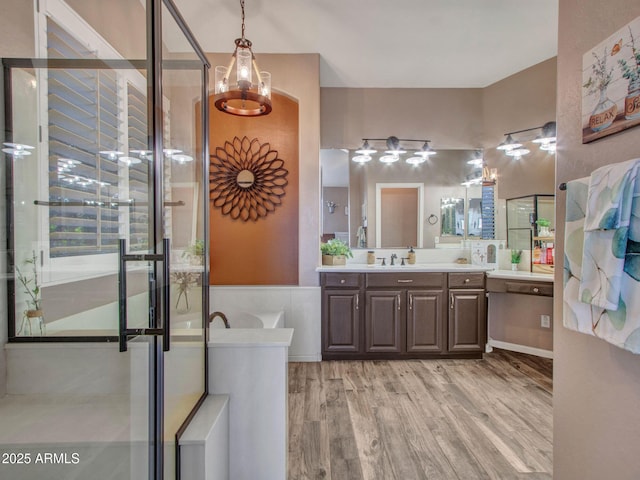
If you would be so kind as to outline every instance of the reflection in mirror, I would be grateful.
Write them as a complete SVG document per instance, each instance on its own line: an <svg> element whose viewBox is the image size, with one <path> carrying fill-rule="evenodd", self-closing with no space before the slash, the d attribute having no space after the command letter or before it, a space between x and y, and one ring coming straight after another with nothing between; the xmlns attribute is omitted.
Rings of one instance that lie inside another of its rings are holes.
<svg viewBox="0 0 640 480"><path fill-rule="evenodd" d="M462 237L464 234L464 225L465 221L464 216L464 198L441 198L441 219L442 225L441 232L441 236L458 236Z"/></svg>
<svg viewBox="0 0 640 480"><path fill-rule="evenodd" d="M320 156L321 160L322 196L321 200L322 210L322 241L325 242L332 238L339 238L349 243L349 218L348 214L349 196L349 160L347 152L343 150L332 149L330 150L321 150ZM363 246L365 246L366 239L363 237Z"/></svg>
<svg viewBox="0 0 640 480"><path fill-rule="evenodd" d="M415 246L422 249L423 241L423 227L424 185L420 183L377 183L376 188L376 224L381 226L376 231L376 248L385 248L403 246Z"/></svg>
<svg viewBox="0 0 640 480"><path fill-rule="evenodd" d="M468 225L468 237L481 237L482 231L482 198L469 198L468 203L468 213L467 217Z"/></svg>
<svg viewBox="0 0 640 480"><path fill-rule="evenodd" d="M480 199L482 187L478 185L467 188L460 183L481 175L482 168L468 162L477 157L477 150L440 150L421 165L412 165L401 161L385 165L375 158L365 164L359 164L350 160L356 154L350 150L327 149L321 150L322 186L322 235L324 239L333 238L338 234L347 236L351 248L376 248L379 222L376 206L376 185L383 183L406 184L421 184L424 192L420 222L413 213L401 216L403 221L410 221L417 230L416 243L406 243L404 239L396 239L390 247L417 246L422 235L422 248L435 248L437 238L440 246L447 243L457 243L469 236L468 219L464 220L462 227L463 233L442 235L441 216L441 198L463 198L467 213L471 197ZM330 214L326 201L332 201L339 205L334 214ZM340 188L348 196L343 200L334 188ZM386 233L384 225L380 231L381 242ZM476 222L475 232L479 234L480 223ZM338 219L346 221L346 224L336 224ZM429 217L438 221L425 221Z"/></svg>

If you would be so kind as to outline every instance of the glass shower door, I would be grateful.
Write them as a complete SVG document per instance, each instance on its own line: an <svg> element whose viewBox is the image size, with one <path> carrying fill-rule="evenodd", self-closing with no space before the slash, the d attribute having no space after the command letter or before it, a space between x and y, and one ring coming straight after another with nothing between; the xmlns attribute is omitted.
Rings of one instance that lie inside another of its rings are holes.
<svg viewBox="0 0 640 480"><path fill-rule="evenodd" d="M168 54L190 42L156 38L155 44L165 46L149 50L144 30L148 15L144 2L120 2L111 16L101 16L104 1L66 2L48 0L35 12L41 59L4 59L5 135L2 140L7 206L9 320L7 354L7 395L0 399L0 454L11 461L0 464L0 477L20 480L89 478L104 479L158 479L175 477L175 436L204 391L204 320L207 274L197 246L206 243L204 220L204 137L198 129L205 128L204 111L196 103L206 95L206 69L201 57L173 61ZM149 0L168 26L173 20L174 8ZM168 58L155 71L146 52L156 59ZM167 78L160 86L160 68ZM167 335L172 315L175 321Z"/></svg>
<svg viewBox="0 0 640 480"><path fill-rule="evenodd" d="M205 389L205 322L208 309L208 272L204 248L208 238L207 217L207 180L204 142L207 137L205 116L207 69L179 24L170 13L169 8L163 4L163 36L171 39L171 43L163 42L162 59L164 129L164 193L168 199L162 213L166 237L171 236L171 263L169 300L170 324L170 350L164 353L164 479L177 478L179 448L176 443L185 421L200 399Z"/></svg>

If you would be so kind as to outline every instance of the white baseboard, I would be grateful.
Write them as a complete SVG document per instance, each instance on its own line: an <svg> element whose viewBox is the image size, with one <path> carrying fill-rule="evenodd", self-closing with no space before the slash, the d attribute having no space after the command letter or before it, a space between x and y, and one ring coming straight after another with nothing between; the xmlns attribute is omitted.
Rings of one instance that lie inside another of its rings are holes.
<svg viewBox="0 0 640 480"><path fill-rule="evenodd" d="M553 359L553 351L522 345L490 339L488 341L488 345L492 347L533 355L542 357L547 358Z"/></svg>
<svg viewBox="0 0 640 480"><path fill-rule="evenodd" d="M288 357L288 361L291 362L318 362L322 361L321 354L317 354L315 355L291 355Z"/></svg>

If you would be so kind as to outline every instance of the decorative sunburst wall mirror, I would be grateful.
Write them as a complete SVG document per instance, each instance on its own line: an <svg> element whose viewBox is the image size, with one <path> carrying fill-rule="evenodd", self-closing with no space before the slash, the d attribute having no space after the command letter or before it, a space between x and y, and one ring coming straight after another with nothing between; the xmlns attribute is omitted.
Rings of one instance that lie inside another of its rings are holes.
<svg viewBox="0 0 640 480"><path fill-rule="evenodd" d="M229 215L233 220L256 221L273 212L280 205L285 194L285 188L288 184L287 176L289 172L284 167L284 161L278 157L278 151L272 150L269 143L262 143L256 138L250 140L245 136L241 139L235 136L232 142L225 141L224 147L216 147L215 152L210 157L210 199L214 207L220 209L223 215Z"/></svg>

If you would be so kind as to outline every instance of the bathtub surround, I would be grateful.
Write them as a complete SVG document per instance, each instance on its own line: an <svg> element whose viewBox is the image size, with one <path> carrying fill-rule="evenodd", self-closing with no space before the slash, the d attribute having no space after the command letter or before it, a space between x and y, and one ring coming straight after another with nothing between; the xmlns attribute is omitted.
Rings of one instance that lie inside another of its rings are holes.
<svg viewBox="0 0 640 480"><path fill-rule="evenodd" d="M232 324L234 315L244 312L271 312L284 311L285 327L294 329L293 340L288 351L289 361L320 361L320 287L256 286L211 286L210 291L210 303L218 310L226 313ZM211 332L212 339L216 332Z"/></svg>
<svg viewBox="0 0 640 480"><path fill-rule="evenodd" d="M288 381L288 348L291 343L294 331L288 328L240 329L217 329L208 344L209 358L208 378L211 394L229 394L229 478L236 480L252 480L256 479L287 480L288 412L287 393Z"/></svg>
<svg viewBox="0 0 640 480"><path fill-rule="evenodd" d="M180 480L229 480L229 459L230 455L229 436L229 395L208 395L179 440L180 452Z"/></svg>

